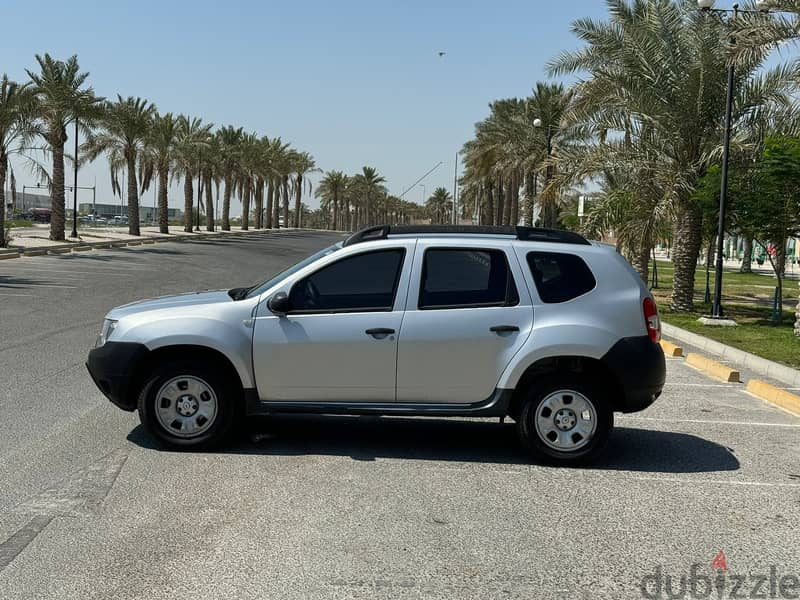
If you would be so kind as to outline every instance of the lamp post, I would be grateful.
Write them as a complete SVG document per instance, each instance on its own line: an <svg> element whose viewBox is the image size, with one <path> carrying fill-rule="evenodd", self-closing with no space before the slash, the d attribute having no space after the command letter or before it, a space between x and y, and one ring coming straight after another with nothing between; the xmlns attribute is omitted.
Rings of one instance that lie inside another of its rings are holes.
<svg viewBox="0 0 800 600"><path fill-rule="evenodd" d="M75 140L74 147L75 151L74 156L74 174L73 197L73 214L71 238L78 238L77 227L77 201L78 179L78 136L79 120L76 115L75 122L75 129L74 136Z"/></svg>
<svg viewBox="0 0 800 600"><path fill-rule="evenodd" d="M724 230L727 205L729 166L730 142L732 123L732 115L733 99L735 91L735 67L733 61L729 61L727 79L727 89L723 141L723 152L721 170L721 182L717 238L717 250L715 274L715 288L711 316L718 319L724 318L724 311L721 298L722 292L723 265L724 253ZM731 10L714 8L716 0L696 0L699 8L702 12L732 15L728 25L735 23L740 12L759 13L768 13L770 5L767 0L757 0L756 5L756 10L740 10L739 5L734 3ZM731 46L736 43L735 36L731 34Z"/></svg>

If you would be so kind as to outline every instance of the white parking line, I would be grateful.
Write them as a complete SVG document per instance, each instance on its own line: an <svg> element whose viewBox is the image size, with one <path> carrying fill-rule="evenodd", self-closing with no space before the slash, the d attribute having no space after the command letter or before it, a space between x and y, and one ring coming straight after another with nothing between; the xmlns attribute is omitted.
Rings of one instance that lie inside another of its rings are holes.
<svg viewBox="0 0 800 600"><path fill-rule="evenodd" d="M793 488L800 489L800 484L773 482L738 481L734 480L698 480L678 478L646 477L644 476L630 476L630 479L643 481L647 481L669 483L696 484L729 485L751 487L764 487Z"/></svg>
<svg viewBox="0 0 800 600"><path fill-rule="evenodd" d="M751 422L725 421L694 419L678 419L660 418L625 416L617 418L617 422L630 421L645 421L654 422L677 423L707 424L724 425L754 426L763 427L796 428L800 429L800 424L782 423Z"/></svg>
<svg viewBox="0 0 800 600"><path fill-rule="evenodd" d="M731 384L714 384L692 383L673 382L665 384L665 388L682 386L689 387L715 388L732 388Z"/></svg>
<svg viewBox="0 0 800 600"><path fill-rule="evenodd" d="M30 294L12 294L0 293L0 296L21 296L32 297L36 295Z"/></svg>

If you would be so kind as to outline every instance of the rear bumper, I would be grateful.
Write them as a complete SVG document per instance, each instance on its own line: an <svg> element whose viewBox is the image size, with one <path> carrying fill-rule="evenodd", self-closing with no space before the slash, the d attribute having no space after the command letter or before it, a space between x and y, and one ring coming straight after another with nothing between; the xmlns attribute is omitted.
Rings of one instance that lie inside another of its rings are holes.
<svg viewBox="0 0 800 600"><path fill-rule="evenodd" d="M100 390L110 401L123 410L132 411L136 409L137 395L138 391L135 387L135 375L137 366L141 365L148 351L144 344L124 342L108 342L101 347L90 350L86 364L87 368L94 382Z"/></svg>
<svg viewBox="0 0 800 600"><path fill-rule="evenodd" d="M666 368L664 355L660 344L653 343L648 336L621 338L600 361L615 375L623 389L623 397L616 408L625 413L641 411L648 407L661 395L666 377Z"/></svg>

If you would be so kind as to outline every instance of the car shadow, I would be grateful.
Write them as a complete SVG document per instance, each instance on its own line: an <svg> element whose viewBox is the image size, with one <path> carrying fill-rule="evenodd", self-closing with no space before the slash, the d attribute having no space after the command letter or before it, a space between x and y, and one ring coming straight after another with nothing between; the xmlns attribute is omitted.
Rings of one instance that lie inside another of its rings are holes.
<svg viewBox="0 0 800 600"><path fill-rule="evenodd" d="M359 416L276 415L249 419L246 430L230 445L219 452L227 454L286 456L320 455L346 456L359 461L373 461L381 458L462 462L477 462L491 464L530 464L531 460L516 439L513 421L502 424L485 420ZM614 430L605 453L588 469L665 473L700 473L738 470L741 464L729 448L691 434L621 427ZM160 447L140 424L127 436L130 441L142 447L152 449Z"/></svg>

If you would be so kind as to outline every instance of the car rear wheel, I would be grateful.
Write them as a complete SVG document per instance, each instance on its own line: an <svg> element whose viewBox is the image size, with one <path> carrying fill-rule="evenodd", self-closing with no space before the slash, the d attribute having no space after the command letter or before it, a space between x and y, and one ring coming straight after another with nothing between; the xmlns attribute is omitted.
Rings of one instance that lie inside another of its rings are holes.
<svg viewBox="0 0 800 600"><path fill-rule="evenodd" d="M191 361L182 361L164 365L159 368L143 387L138 400L138 409L141 422L160 442L173 448L191 450L204 450L218 445L228 437L234 425L238 395L236 389L214 365Z"/></svg>
<svg viewBox="0 0 800 600"><path fill-rule="evenodd" d="M518 434L523 444L537 460L559 465L574 465L585 464L594 460L603 449L613 428L613 411L600 389L584 381L574 374L534 382L524 402L517 423Z"/></svg>

